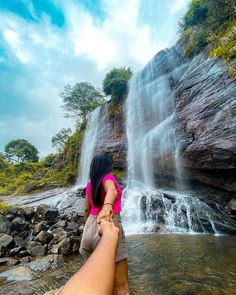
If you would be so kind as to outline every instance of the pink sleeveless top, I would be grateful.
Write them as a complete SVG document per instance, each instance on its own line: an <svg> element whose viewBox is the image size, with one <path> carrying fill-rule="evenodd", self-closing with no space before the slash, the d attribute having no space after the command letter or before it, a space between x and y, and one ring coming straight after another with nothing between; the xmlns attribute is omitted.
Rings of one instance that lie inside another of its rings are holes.
<svg viewBox="0 0 236 295"><path fill-rule="evenodd" d="M122 191L117 181L113 175L114 174L109 174L105 175L102 181L102 185L103 184L108 180L112 180L114 182L117 192L117 197L113 205L112 210L113 208L113 213L116 214L120 213L121 209L121 201ZM93 204L91 190L91 182L88 182L86 189L86 195L88 196L91 208L90 213L92 215L98 215L102 208L102 206L100 207L95 207ZM105 200L106 193L103 186L102 187L101 193L102 205L104 202L104 198Z"/></svg>

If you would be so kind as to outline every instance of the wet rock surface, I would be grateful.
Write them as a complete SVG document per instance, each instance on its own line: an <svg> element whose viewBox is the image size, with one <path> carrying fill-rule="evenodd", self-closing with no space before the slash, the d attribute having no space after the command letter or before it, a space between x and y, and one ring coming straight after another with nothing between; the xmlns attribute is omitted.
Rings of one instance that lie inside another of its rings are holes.
<svg viewBox="0 0 236 295"><path fill-rule="evenodd" d="M141 214L141 218L144 223L147 221L153 221L154 225L151 227L144 228L144 232L156 232L175 231L177 228L182 229L188 232L203 233L225 234L230 235L236 235L236 222L229 217L217 204L205 204L195 197L179 194L172 194L169 192L160 193L156 192L154 194L141 195L139 205Z"/></svg>

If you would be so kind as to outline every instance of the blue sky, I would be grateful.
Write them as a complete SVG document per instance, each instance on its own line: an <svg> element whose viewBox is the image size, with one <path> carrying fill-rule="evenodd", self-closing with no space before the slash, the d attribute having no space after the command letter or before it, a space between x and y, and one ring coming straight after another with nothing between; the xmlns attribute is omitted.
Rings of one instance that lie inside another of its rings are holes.
<svg viewBox="0 0 236 295"><path fill-rule="evenodd" d="M61 107L62 101L59 94L67 83L72 84L82 81L88 81L100 89L105 73L115 66L130 66L134 71L138 71L160 50L173 45L178 40L177 24L186 11L189 0L48 0L0 0L0 151L3 151L5 145L12 139L25 138L37 147L42 157L53 151L51 147L51 137L64 127L72 127L72 121L64 118Z"/></svg>

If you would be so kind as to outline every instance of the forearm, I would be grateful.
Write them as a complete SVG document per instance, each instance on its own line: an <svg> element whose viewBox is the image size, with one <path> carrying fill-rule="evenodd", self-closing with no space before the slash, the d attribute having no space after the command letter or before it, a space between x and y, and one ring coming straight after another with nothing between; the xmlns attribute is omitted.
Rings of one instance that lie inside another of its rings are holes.
<svg viewBox="0 0 236 295"><path fill-rule="evenodd" d="M117 197L117 191L115 190L108 190L107 192L104 200L104 204L109 204L113 205Z"/></svg>
<svg viewBox="0 0 236 295"><path fill-rule="evenodd" d="M109 295L113 293L113 289L115 270L115 258L116 250L118 239L118 233L110 233L112 234L107 234L102 237L96 249L90 257L86 263L67 283L63 289L60 294L63 295L74 295L78 294L83 295L91 294L96 295Z"/></svg>

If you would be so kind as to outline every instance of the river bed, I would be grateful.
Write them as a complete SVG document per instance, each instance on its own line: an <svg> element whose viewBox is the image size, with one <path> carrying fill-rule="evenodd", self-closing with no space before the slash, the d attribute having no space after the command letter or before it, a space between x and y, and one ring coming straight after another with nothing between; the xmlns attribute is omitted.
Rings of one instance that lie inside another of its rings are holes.
<svg viewBox="0 0 236 295"><path fill-rule="evenodd" d="M147 235L133 235L127 237L127 241L129 253L129 276L131 295L170 295L174 294L187 295L232 295L236 294L236 237L224 236L202 235L151 234ZM27 282L9 282L2 280L0 282L0 295L13 295L23 294L27 295L34 294L40 295L49 290L61 287L68 279L81 265L81 259L79 255L68 258L62 267L42 273L38 273L34 280Z"/></svg>

